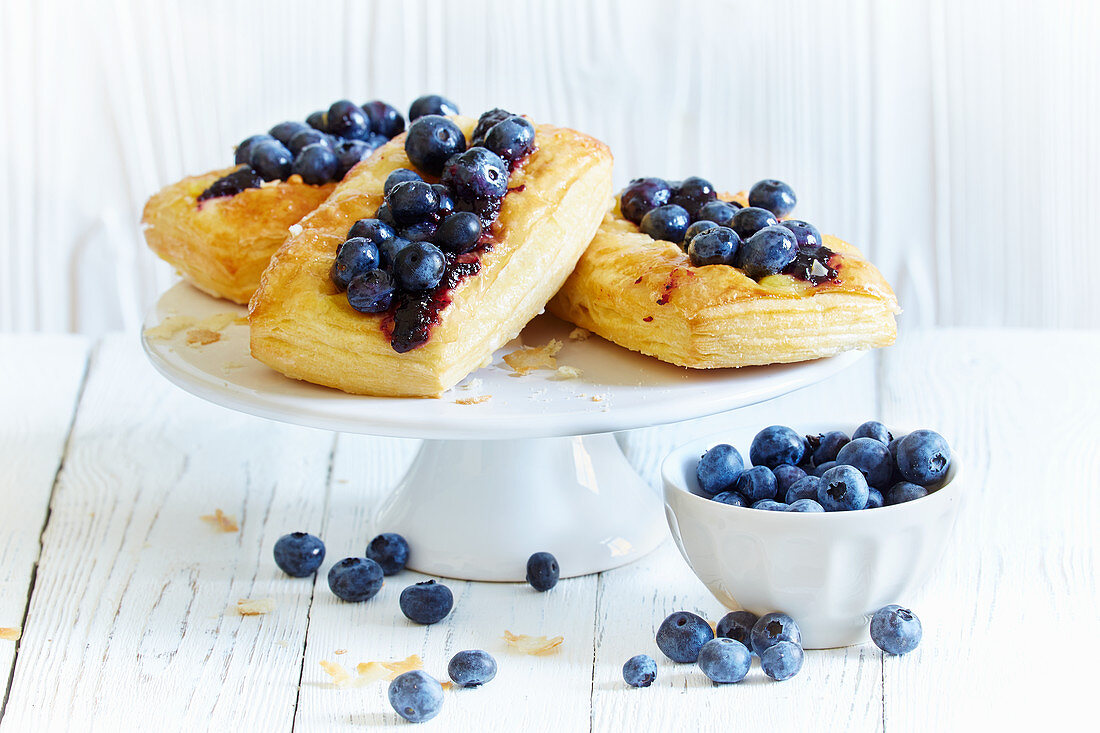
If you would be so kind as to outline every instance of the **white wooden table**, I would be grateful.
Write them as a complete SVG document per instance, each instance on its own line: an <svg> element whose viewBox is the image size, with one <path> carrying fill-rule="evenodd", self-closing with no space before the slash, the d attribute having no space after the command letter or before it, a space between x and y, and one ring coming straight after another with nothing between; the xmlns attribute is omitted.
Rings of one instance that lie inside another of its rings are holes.
<svg viewBox="0 0 1100 733"><path fill-rule="evenodd" d="M335 690L320 665L421 656L429 672L444 679L448 657L462 648L485 647L500 661L497 680L480 690L448 690L442 714L426 726L440 730L965 730L1088 727L1100 648L1097 532L1100 528L1100 333L1008 330L947 330L906 334L897 345L820 385L738 413L622 435L630 459L655 486L658 461L676 443L735 424L868 419L938 428L966 459L971 493L940 569L918 596L905 600L921 616L926 634L919 650L903 658L885 657L872 646L808 653L801 675L785 683L768 682L756 666L742 685L714 687L691 665L672 665L654 648L654 629L670 611L689 608L715 621L724 611L689 571L670 542L632 566L563 582L543 595L523 585L452 582L456 609L446 621L428 628L407 623L397 609L397 594L421 576L410 572L389 579L374 601L352 605L335 600L323 579L289 579L271 561L271 545L284 532L306 528L326 540L329 562L363 551L368 512L400 475L417 442L338 435L264 421L207 404L169 385L146 364L133 333L93 342L66 336L0 336L0 627L22 627L21 641L0 641L0 667L8 677L0 731L107 730L323 731L404 726L385 701L385 684ZM504 630L566 637L558 654L543 658L510 653L499 639ZM623 660L642 651L658 658L659 680L649 689L627 689L619 675ZM275 598L275 611L243 618L234 611L238 598ZM239 532L219 532L198 518L219 508L238 519Z"/></svg>

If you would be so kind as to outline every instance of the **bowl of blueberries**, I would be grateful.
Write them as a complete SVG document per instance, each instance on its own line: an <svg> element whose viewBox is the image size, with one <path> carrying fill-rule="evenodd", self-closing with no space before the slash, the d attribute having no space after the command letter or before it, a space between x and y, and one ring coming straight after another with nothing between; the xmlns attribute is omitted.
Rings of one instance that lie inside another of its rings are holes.
<svg viewBox="0 0 1100 733"><path fill-rule="evenodd" d="M738 429L696 440L673 451L662 463L666 515L675 543L693 571L719 601L731 609L744 609L760 615L777 609L799 620L804 648L830 648L862 643L868 640L868 622L875 611L891 603L904 603L939 562L962 499L960 460L943 437L930 429L893 433L877 420L857 425L812 424L799 427L771 426L758 431Z"/></svg>

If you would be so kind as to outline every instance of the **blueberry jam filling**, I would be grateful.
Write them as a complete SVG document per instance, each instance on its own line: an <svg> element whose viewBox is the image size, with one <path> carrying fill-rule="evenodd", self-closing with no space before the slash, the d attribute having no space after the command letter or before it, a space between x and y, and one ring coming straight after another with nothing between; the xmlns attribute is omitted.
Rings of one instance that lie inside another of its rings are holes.
<svg viewBox="0 0 1100 733"><path fill-rule="evenodd" d="M678 182L651 177L632 180L619 196L622 215L654 239L673 242L683 249L694 267L717 264L735 267L757 281L770 275L782 273L814 285L838 281L836 253L824 245L820 232L813 224L799 220L780 220L790 214L796 203L794 191L785 183L772 179L757 182L750 191L749 206L719 200L714 185L699 177L690 177Z"/></svg>
<svg viewBox="0 0 1100 733"><path fill-rule="evenodd" d="M259 188L264 181L287 180L292 174L300 175L306 184L318 186L342 180L354 165L394 137L405 131L405 119L394 107L376 99L361 106L347 100L338 100L325 111L313 112L304 122L288 121L277 124L266 134L252 135L241 142L235 150L234 161L243 167L217 180L198 197L198 201L235 195L248 188ZM422 115L426 100L437 100L436 107L444 114L458 114L457 106L437 95L428 95L417 100L410 111L410 120Z"/></svg>
<svg viewBox="0 0 1100 733"><path fill-rule="evenodd" d="M406 153L417 170L399 169L390 173L383 185L384 200L372 218L355 222L337 253L330 278L339 291L345 291L350 306L361 313L381 313L380 326L395 352L406 353L426 343L443 310L452 302L452 291L467 278L479 274L481 255L494 245L493 226L507 193L524 191L524 186L508 187L510 176L534 150L534 128L526 118L496 108L482 115L468 145L462 131L445 117L431 113L416 115L406 138Z"/></svg>

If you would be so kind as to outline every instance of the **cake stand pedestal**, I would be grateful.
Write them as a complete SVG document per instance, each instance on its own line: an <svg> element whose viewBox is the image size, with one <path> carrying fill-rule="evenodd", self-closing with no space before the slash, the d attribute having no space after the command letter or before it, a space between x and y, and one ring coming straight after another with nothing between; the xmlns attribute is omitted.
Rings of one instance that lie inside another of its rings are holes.
<svg viewBox="0 0 1100 733"><path fill-rule="evenodd" d="M384 530L404 535L412 548L409 567L420 572L463 580L524 581L526 561L533 552L546 551L556 555L564 578L602 571L633 561L652 550L668 536L659 495L630 466L611 433L705 416L764 401L825 379L860 359L861 351L799 364L703 371L682 369L627 350L597 337L578 339L571 325L547 315L537 317L486 365L439 399L360 397L285 377L250 358L244 307L211 297L181 282L164 293L146 320L141 341L154 367L179 387L218 405L279 421L344 432L425 439L404 478L374 514L373 526L364 528L363 541ZM563 342L557 363L580 369L580 377L566 378L549 369L518 376L503 363L502 356L523 345L540 346L554 338Z"/></svg>

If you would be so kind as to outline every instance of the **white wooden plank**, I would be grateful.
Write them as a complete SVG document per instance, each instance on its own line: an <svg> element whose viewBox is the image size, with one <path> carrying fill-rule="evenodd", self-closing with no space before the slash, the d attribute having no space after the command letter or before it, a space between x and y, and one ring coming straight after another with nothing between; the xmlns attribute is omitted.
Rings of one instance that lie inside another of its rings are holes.
<svg viewBox="0 0 1100 733"><path fill-rule="evenodd" d="M343 603L330 592L324 576L332 564L347 556L361 556L367 543L381 528L372 528L371 513L400 477L418 443L411 441L341 435L334 462L332 490L324 536L328 555L319 577L312 607L295 731L357 730L364 726L400 730L406 725L391 708L386 697L387 683L380 681L365 689L332 689L320 661L336 661L352 671L358 662L399 660L418 653L427 671L441 681L447 680L446 665L455 651L482 647L496 658L499 668L496 679L479 690L448 690L439 719L447 730L541 730L550 725L557 730L587 729L589 719L596 576L564 580L548 593L538 593L525 584L443 581L455 595L455 608L446 619L428 628L412 623L401 614L397 598L406 586L429 577L408 571L387 578L378 596L362 604ZM506 648L500 639L504 631L564 637L566 641L555 655L543 657L522 656ZM441 491L447 490L445 476L441 476Z"/></svg>
<svg viewBox="0 0 1100 733"><path fill-rule="evenodd" d="M1 730L178 728L228 730L288 730L291 726L310 596L311 581L286 578L274 565L270 553L276 537L290 529L320 530L332 434L290 427L226 411L185 394L154 373L141 353L135 335L106 339L95 352L52 504L25 633ZM238 598L273 597L277 610L266 616L240 617L234 609ZM219 508L238 518L240 532L220 533L198 518Z"/></svg>
<svg viewBox="0 0 1100 733"><path fill-rule="evenodd" d="M598 593L596 653L593 688L593 730L757 730L800 731L822 729L875 730L882 727L881 665L879 651L868 646L808 652L799 676L780 684L766 679L756 662L747 680L737 685L715 686L693 665L678 665L664 657L653 642L657 627L670 612L687 609L715 622L727 611L692 573L671 541L640 562L601 574ZM834 419L839 423L869 419L876 415L876 354L820 384L745 410L674 426L637 431L621 438L632 461L653 486L658 487L660 459L675 445L731 426L786 424ZM622 680L621 667L626 660L638 653L649 653L658 663L658 679L649 689L629 688ZM748 446L739 446L746 455Z"/></svg>
<svg viewBox="0 0 1100 733"><path fill-rule="evenodd" d="M39 555L39 540L48 515L49 502L73 418L86 367L89 344L84 338L68 336L26 336L0 335L0 440L0 496L5 497L4 510L0 515L0 627L21 628ZM16 656L17 643L0 640L0 672L6 687Z"/></svg>
<svg viewBox="0 0 1100 733"><path fill-rule="evenodd" d="M1100 334L962 330L913 333L886 354L883 414L891 421L940 431L962 456L969 496L937 572L917 596L897 602L910 605L922 620L924 640L912 654L884 659L885 718L887 729L915 730L1077 729L1092 715L1093 662L1100 653L1100 640L1086 628L1097 619L1100 549L1094 534L1100 523L1097 476L1100 472L1100 395L1095 388L1095 366L1100 360Z"/></svg>

